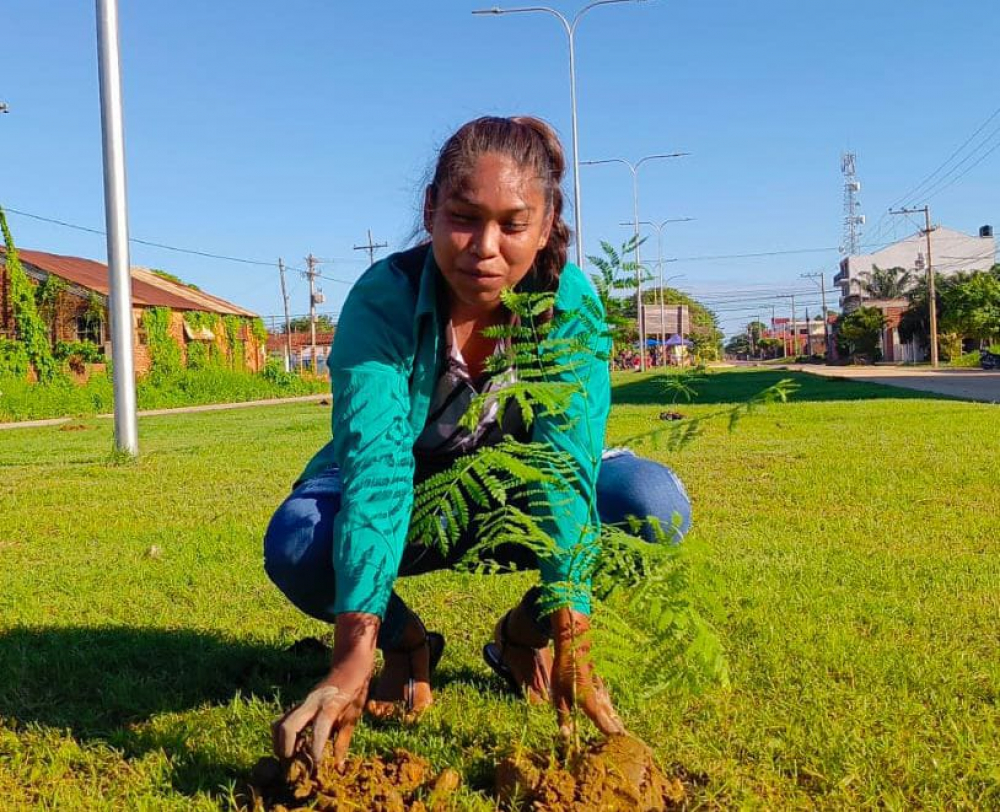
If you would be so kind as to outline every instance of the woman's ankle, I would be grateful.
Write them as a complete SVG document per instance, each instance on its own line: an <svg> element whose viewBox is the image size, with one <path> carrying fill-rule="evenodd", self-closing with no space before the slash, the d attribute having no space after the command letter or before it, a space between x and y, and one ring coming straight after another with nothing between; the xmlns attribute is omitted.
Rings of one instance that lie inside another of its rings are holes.
<svg viewBox="0 0 1000 812"><path fill-rule="evenodd" d="M547 647L550 640L549 636L541 632L522 601L508 612L500 622L499 632L505 639L505 643L539 649Z"/></svg>

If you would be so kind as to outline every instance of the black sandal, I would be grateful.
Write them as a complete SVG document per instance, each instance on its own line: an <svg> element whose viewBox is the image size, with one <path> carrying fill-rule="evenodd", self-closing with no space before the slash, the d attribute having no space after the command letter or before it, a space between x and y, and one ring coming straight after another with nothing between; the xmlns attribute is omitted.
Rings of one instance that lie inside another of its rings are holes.
<svg viewBox="0 0 1000 812"><path fill-rule="evenodd" d="M443 635L436 632L429 632L425 631L425 635L423 640L411 648L397 651L408 655L410 670L410 675L407 682L408 689L405 701L407 713L413 713L413 699L415 687L415 680L412 673L413 672L412 655L426 646L428 650L429 660L429 677L433 675L443 653L445 642Z"/></svg>
<svg viewBox="0 0 1000 812"><path fill-rule="evenodd" d="M396 654L407 654L409 663L410 673L407 682L407 690L404 698L405 710L408 715L413 712L413 699L415 688L415 680L413 676L413 665L412 660L413 654L427 646L429 658L429 677L433 675L445 649L445 640L442 634L435 632L430 632L424 629L424 638L418 643L408 648L393 649L385 651L385 653Z"/></svg>
<svg viewBox="0 0 1000 812"><path fill-rule="evenodd" d="M514 610L509 610L502 618L500 624L500 645L490 641L483 647L482 656L487 665L499 676L504 680L506 686L511 693L522 697L526 697L527 689L516 678L508 665L504 662L503 658L507 648L513 648L531 651L536 664L540 649L524 644L511 641L508 626L510 613ZM549 675L542 670L544 677L544 688L547 696L551 696L551 688Z"/></svg>

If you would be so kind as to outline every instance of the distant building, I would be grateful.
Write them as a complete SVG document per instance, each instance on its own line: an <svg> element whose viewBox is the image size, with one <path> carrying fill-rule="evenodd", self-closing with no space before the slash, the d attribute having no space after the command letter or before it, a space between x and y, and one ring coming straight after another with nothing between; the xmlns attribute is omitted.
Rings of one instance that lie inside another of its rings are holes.
<svg viewBox="0 0 1000 812"><path fill-rule="evenodd" d="M689 306L681 304L664 304L662 310L662 320L660 305L655 303L644 303L642 308L644 332L648 339L656 339L663 333L667 339L674 335L689 336L691 332L691 326Z"/></svg>
<svg viewBox="0 0 1000 812"><path fill-rule="evenodd" d="M841 261L839 273L834 277L834 284L841 288L840 307L846 314L870 302L871 297L866 294L863 284L876 266L883 270L901 268L912 273L916 279L926 274L926 238L921 232L890 245L874 253L846 257ZM972 236L944 227L937 227L931 234L932 265L935 272L946 276L962 271L989 270L995 262L996 246L991 226L982 226L978 236Z"/></svg>
<svg viewBox="0 0 1000 812"><path fill-rule="evenodd" d="M181 362L186 364L194 344L200 344L201 356L207 356L210 349L235 367L257 372L263 368L264 354L260 331L253 328L257 315L251 311L143 268L131 268L135 372L142 374L149 371L152 363L143 316L150 308L167 308L170 312L167 334L181 348ZM110 334L108 317L109 271L105 264L90 259L19 249L18 254L29 281L39 285L52 275L65 283L58 296L50 326L51 343L88 341L99 346L110 360ZM0 245L0 337L17 340L4 249ZM235 329L236 335L226 334L228 316L228 325ZM195 318L184 314L206 314Z"/></svg>
<svg viewBox="0 0 1000 812"><path fill-rule="evenodd" d="M772 319L771 328L764 330L762 337L776 339L783 342L783 356L814 355L826 355L826 333L822 316L818 315L808 319L796 319L793 326L791 319L779 317ZM835 316L830 315L831 324L830 331Z"/></svg>
<svg viewBox="0 0 1000 812"><path fill-rule="evenodd" d="M290 342L286 341L285 333L269 333L266 345L268 358L273 358L285 364L289 343L291 344L291 356L288 362L288 368L295 369L312 369L312 345L310 331L293 331L290 335ZM335 332L327 330L316 332L316 346L317 372L322 375L327 373L327 362L332 348Z"/></svg>

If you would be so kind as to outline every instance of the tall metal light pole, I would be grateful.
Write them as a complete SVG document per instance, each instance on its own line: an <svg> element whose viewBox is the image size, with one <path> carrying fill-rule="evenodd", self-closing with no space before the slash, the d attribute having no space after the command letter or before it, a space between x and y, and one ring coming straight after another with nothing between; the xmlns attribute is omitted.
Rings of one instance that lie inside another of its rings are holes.
<svg viewBox="0 0 1000 812"><path fill-rule="evenodd" d="M109 310L112 338L115 446L118 451L134 456L138 455L135 373L133 347L132 311L122 93L117 0L96 0L99 76L103 150L105 209L109 278Z"/></svg>
<svg viewBox="0 0 1000 812"><path fill-rule="evenodd" d="M660 319L660 334L661 348L665 343L665 315L662 246L662 230L664 226L671 223L688 222L696 219L691 217L665 219L658 223L651 221L640 221L640 225L647 225L656 229L657 235L658 259L657 258L658 274ZM679 274L671 277L667 280L679 278L684 274Z"/></svg>
<svg viewBox="0 0 1000 812"><path fill-rule="evenodd" d="M632 2L643 2L647 0L597 0L583 7L571 21L558 11L547 6L536 6L504 9L497 7L472 11L473 15L499 15L521 13L546 13L557 17L562 24L568 37L571 104L575 228L576 245L576 263L582 268L584 259L583 246L581 200L579 169L578 126L577 113L575 62L575 32L580 19L590 10L598 6Z"/></svg>
<svg viewBox="0 0 1000 812"><path fill-rule="evenodd" d="M641 269L639 249L639 223L638 196L638 169L646 162L650 160L682 157L691 154L686 152L665 154L657 154L645 156L634 163L622 158L613 158L579 162L583 165L595 165L613 163L620 163L628 167L632 174L633 182L634 234L634 251L636 270L636 286L637 320L639 328L639 339L640 371L645 371L646 367L645 350L645 335L642 311L642 298Z"/></svg>

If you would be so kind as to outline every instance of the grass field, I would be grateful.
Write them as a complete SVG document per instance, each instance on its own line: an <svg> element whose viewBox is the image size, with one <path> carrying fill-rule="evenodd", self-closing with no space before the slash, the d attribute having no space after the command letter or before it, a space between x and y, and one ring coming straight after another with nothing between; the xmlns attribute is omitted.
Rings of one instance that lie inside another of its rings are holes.
<svg viewBox="0 0 1000 812"><path fill-rule="evenodd" d="M642 451L674 466L687 485L695 505L695 526L687 540L699 601L716 626L728 654L733 687L645 703L638 684L613 686L625 722L688 782L692 808L1000 809L1000 504L1000 413L996 406L966 403L873 385L798 376L801 387L789 403L764 407L729 433L721 420L681 452ZM0 809L227 809L231 787L269 747L269 722L323 672L323 662L283 652L297 638L326 631L289 606L262 572L260 541L267 519L304 463L328 432L329 409L311 403L141 420L142 461L134 465L110 465L111 425L97 420L0 434ZM515 740L546 743L555 731L550 715L503 696L478 657L495 617L518 597L526 579L443 573L402 582L402 593L449 641L437 680L436 704L418 726L366 725L354 738L359 752L404 746L464 773L464 808L491 809L483 789L494 755ZM642 432L667 405L657 375L618 377L608 443ZM695 403L670 407L692 416L717 410L778 380L785 372L726 372L712 374Z"/></svg>

